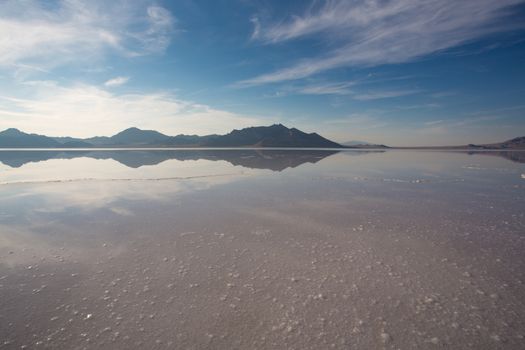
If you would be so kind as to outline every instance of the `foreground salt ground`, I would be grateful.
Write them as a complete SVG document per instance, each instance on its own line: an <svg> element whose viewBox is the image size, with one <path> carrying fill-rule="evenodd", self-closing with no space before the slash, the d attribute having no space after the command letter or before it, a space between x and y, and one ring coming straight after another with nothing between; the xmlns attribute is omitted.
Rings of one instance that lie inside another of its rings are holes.
<svg viewBox="0 0 525 350"><path fill-rule="evenodd" d="M31 183L2 186L0 246L0 348L107 349L276 349L399 349L522 349L525 345L524 227L525 187L520 176L524 166L502 159L461 155L424 155L424 159L409 160L422 155L390 153L354 158L342 154L280 173L227 167L237 175L170 180L158 183L101 181L97 182Z"/></svg>

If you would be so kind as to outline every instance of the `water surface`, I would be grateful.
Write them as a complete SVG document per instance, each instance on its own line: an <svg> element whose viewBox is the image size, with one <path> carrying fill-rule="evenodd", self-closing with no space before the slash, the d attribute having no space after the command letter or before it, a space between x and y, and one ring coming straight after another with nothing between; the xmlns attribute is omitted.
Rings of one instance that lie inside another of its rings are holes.
<svg viewBox="0 0 525 350"><path fill-rule="evenodd" d="M525 168L522 152L484 152L480 153L404 151L257 150L0 151L0 348L107 349L381 349L521 349L525 347L525 232Z"/></svg>

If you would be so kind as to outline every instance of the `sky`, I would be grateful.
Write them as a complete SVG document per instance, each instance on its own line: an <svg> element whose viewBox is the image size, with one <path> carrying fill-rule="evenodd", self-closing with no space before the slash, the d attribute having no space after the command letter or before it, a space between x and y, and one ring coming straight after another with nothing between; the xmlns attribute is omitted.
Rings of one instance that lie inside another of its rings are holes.
<svg viewBox="0 0 525 350"><path fill-rule="evenodd" d="M233 129L278 123L308 132L315 132L339 142L355 140L398 146L445 145L498 142L525 134L525 0L289 0L180 0L174 1L124 0L0 0L0 130L14 127L26 132L57 136L89 137L114 134L131 126L157 130L169 135L227 133Z"/></svg>

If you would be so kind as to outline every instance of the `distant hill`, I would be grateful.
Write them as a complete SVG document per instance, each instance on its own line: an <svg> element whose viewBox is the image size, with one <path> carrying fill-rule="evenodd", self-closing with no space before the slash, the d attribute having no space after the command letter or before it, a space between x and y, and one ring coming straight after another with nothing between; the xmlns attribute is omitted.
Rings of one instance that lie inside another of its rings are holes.
<svg viewBox="0 0 525 350"><path fill-rule="evenodd" d="M139 148L148 147L272 147L321 148L344 148L339 144L329 140L316 133L306 133L294 128L288 128L281 124L277 124L269 126L253 127L233 131L225 135L208 135L204 136L192 135L185 135L169 136L153 130L142 130L134 127L130 128L110 137L98 136L84 139L68 137L50 137L32 134L26 134L15 129L8 129L0 134L0 148L44 148L81 148L104 147L135 147Z"/></svg>
<svg viewBox="0 0 525 350"><path fill-rule="evenodd" d="M482 150L480 151L487 150L518 151L525 150L525 136L518 137L502 142L498 143L486 144L471 144L465 145L443 146L429 146L407 147L392 147L398 149L423 149L446 150L466 150L464 151L473 150L471 151Z"/></svg>
<svg viewBox="0 0 525 350"><path fill-rule="evenodd" d="M208 135L204 136L192 135L187 135L182 134L172 137L164 142L164 146L175 147L203 147L208 144L210 140L220 137L220 135Z"/></svg>
<svg viewBox="0 0 525 350"><path fill-rule="evenodd" d="M72 140L70 141L69 141L62 143L60 147L65 148L89 148L94 146L91 143L85 142L81 140Z"/></svg>
<svg viewBox="0 0 525 350"><path fill-rule="evenodd" d="M354 140L350 141L348 141L341 143L342 145L349 146L366 145L370 145L370 143L362 141Z"/></svg>
<svg viewBox="0 0 525 350"><path fill-rule="evenodd" d="M111 144L118 145L141 145L162 144L170 138L170 137L159 132L152 130L143 130L133 127L125 130L109 138Z"/></svg>
<svg viewBox="0 0 525 350"><path fill-rule="evenodd" d="M348 141L343 143L342 144L342 145L349 148L368 149L382 149L391 148L387 146L380 144L374 144L362 141Z"/></svg>
<svg viewBox="0 0 525 350"><path fill-rule="evenodd" d="M290 129L281 124L277 124L267 127L252 127L239 130L234 130L228 134L209 139L203 145L210 147L300 147L323 148L341 148L342 146L321 136L316 133L305 133L295 128Z"/></svg>
<svg viewBox="0 0 525 350"><path fill-rule="evenodd" d="M122 131L110 137L100 136L85 139L57 138L57 140L64 139L69 139L70 142L83 142L88 145L78 147L105 147L109 146L113 147L118 146L130 146L139 147L150 146L155 144L160 145L168 141L171 137L153 130L143 130L133 127Z"/></svg>
<svg viewBox="0 0 525 350"><path fill-rule="evenodd" d="M499 143L478 145L470 144L469 143L468 148L481 149L525 149L525 136L521 137L519 137Z"/></svg>
<svg viewBox="0 0 525 350"><path fill-rule="evenodd" d="M61 143L49 137L35 134L28 134L14 128L11 128L0 132L0 148L50 148L61 147Z"/></svg>

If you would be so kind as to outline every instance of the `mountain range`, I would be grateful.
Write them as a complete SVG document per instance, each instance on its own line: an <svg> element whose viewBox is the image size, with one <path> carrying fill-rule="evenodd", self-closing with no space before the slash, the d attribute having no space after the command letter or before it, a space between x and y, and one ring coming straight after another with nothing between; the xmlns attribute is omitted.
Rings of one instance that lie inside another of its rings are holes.
<svg viewBox="0 0 525 350"><path fill-rule="evenodd" d="M336 148L382 149L391 148L387 146L370 144L356 141L340 144L325 138L316 133L306 133L295 128L289 128L281 124L276 124L269 126L251 127L232 131L224 136L215 134L202 136L181 134L176 136L169 136L153 130L142 130L135 127L129 128L112 136L98 136L89 138L53 137L35 134L29 134L13 128L0 132L0 148L186 148L190 147L203 148ZM525 137L518 137L501 143L485 144L472 144L457 146L423 147L402 147L406 149L416 149L420 148L439 149L488 150L518 150L525 149Z"/></svg>
<svg viewBox="0 0 525 350"><path fill-rule="evenodd" d="M185 135L169 136L153 130L143 130L133 127L118 133L110 137L100 136L82 139L69 137L52 137L34 134L29 134L13 128L0 132L0 148L124 148L128 147L139 148L168 147L252 147L256 148L275 147L320 148L343 148L344 146L323 137L316 133L306 133L294 128L288 128L281 124L275 124L270 126L251 127L232 131L225 135L208 135L204 136L192 135Z"/></svg>

